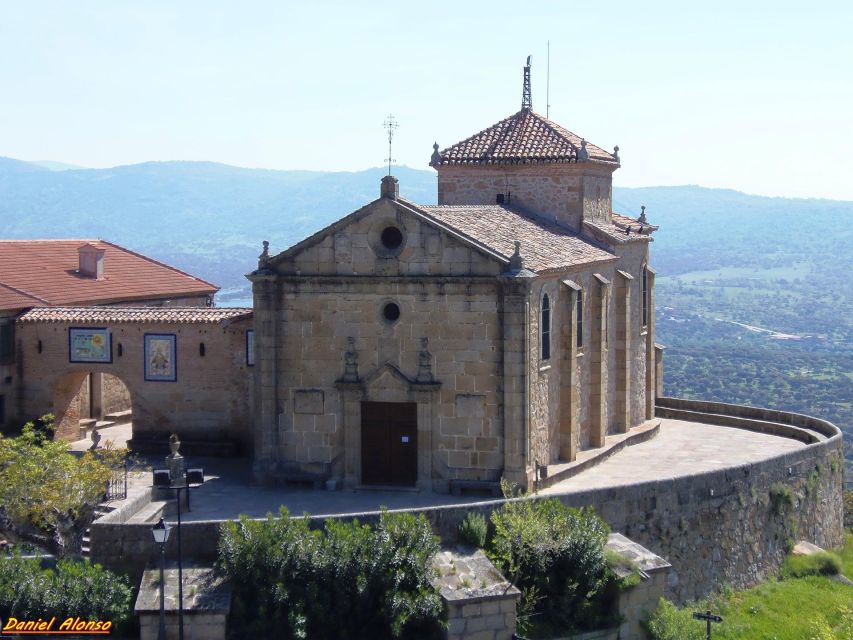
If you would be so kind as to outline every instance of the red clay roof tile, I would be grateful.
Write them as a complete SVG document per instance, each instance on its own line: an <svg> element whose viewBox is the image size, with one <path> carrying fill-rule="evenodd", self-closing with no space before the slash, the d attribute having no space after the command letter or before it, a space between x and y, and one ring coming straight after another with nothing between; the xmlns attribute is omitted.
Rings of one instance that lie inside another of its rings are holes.
<svg viewBox="0 0 853 640"><path fill-rule="evenodd" d="M112 243L100 240L1 240L0 245L0 284L18 293L18 298L0 292L0 309L23 308L40 305L28 303L22 306L20 295L40 300L47 305L87 305L211 295L219 290L216 286L172 267ZM78 274L78 249L88 243L104 251L104 278L97 279Z"/></svg>

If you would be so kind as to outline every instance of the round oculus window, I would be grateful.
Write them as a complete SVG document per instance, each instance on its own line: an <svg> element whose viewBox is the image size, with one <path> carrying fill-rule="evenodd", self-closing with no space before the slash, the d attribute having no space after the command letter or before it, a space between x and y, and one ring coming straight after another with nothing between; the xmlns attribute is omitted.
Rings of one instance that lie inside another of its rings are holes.
<svg viewBox="0 0 853 640"><path fill-rule="evenodd" d="M399 228L393 226L389 226L382 230L380 238L383 247L388 250L396 250L403 244L403 234Z"/></svg>
<svg viewBox="0 0 853 640"><path fill-rule="evenodd" d="M386 304L383 308L382 313L385 320L389 322L394 322L398 320L400 316L400 307L395 303L391 302Z"/></svg>

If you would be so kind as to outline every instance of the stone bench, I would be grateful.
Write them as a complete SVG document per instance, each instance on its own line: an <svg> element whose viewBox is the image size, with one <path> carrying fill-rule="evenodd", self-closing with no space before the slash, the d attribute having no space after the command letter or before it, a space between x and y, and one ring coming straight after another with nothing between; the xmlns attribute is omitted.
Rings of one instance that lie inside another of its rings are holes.
<svg viewBox="0 0 853 640"><path fill-rule="evenodd" d="M461 496L463 492L470 493L486 493L494 497L501 497L501 490L499 482L490 481L453 479L449 481L449 486L451 494L455 496Z"/></svg>

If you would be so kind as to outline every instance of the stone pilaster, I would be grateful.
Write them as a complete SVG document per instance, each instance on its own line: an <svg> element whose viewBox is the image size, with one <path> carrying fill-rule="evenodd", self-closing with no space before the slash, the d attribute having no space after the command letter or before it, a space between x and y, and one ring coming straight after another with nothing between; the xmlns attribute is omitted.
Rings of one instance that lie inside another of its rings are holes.
<svg viewBox="0 0 853 640"><path fill-rule="evenodd" d="M645 337L646 341L646 377L645 381L646 393L646 399L645 416L647 420L653 418L655 414L656 385L655 380L656 363L655 358L655 296L654 292L655 272L647 266L648 317Z"/></svg>
<svg viewBox="0 0 853 640"><path fill-rule="evenodd" d="M255 350L254 383L254 447L255 453L254 468L256 477L261 480L267 477L272 471L279 455L278 394L278 327L279 289L274 275L253 275L248 278L253 282L254 330Z"/></svg>
<svg viewBox="0 0 853 640"><path fill-rule="evenodd" d="M613 405L614 417L614 422L617 432L624 433L631 428L631 364L633 357L632 343L631 294L634 278L626 272L619 270L616 275L616 280L614 294L614 326L616 334L613 343L615 350L615 396Z"/></svg>
<svg viewBox="0 0 853 640"><path fill-rule="evenodd" d="M502 278L503 283L501 303L503 363L503 376L504 476L509 481L527 488L530 444L528 347L529 335L528 309L530 290L530 273L523 271L508 274Z"/></svg>
<svg viewBox="0 0 853 640"><path fill-rule="evenodd" d="M591 322L591 343L589 351L591 369L589 394L590 444L594 447L604 447L607 430L607 360L608 346L607 325L608 303L611 282L599 274L594 274L590 300L591 308L590 312Z"/></svg>
<svg viewBox="0 0 853 640"><path fill-rule="evenodd" d="M562 362L560 368L559 423L559 456L562 461L574 461L577 455L579 439L577 421L578 416L579 388L577 365L577 341L575 333L577 325L577 297L581 291L580 286L570 280L562 280L563 289L561 298L565 300L563 307L564 322L560 324L560 349Z"/></svg>

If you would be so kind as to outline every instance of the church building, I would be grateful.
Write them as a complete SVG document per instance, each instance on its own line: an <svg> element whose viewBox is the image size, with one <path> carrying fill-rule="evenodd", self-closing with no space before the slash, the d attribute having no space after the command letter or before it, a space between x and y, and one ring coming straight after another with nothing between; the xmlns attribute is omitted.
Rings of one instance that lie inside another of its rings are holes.
<svg viewBox="0 0 853 640"><path fill-rule="evenodd" d="M655 400L654 272L649 265L649 243L656 226L612 211L612 174L621 166L617 148L608 152L531 110L528 63L521 111L442 151L436 143L430 164L438 175L438 205L420 205L400 198L398 182L391 174L382 179L379 198L276 256L265 250L252 274L255 320L254 415L255 467L258 478L271 482L297 478L331 479L351 488L366 485L413 487L441 492L495 486L502 476L528 489L549 466L574 461L579 451L603 446L606 435L626 432L653 417Z"/></svg>

